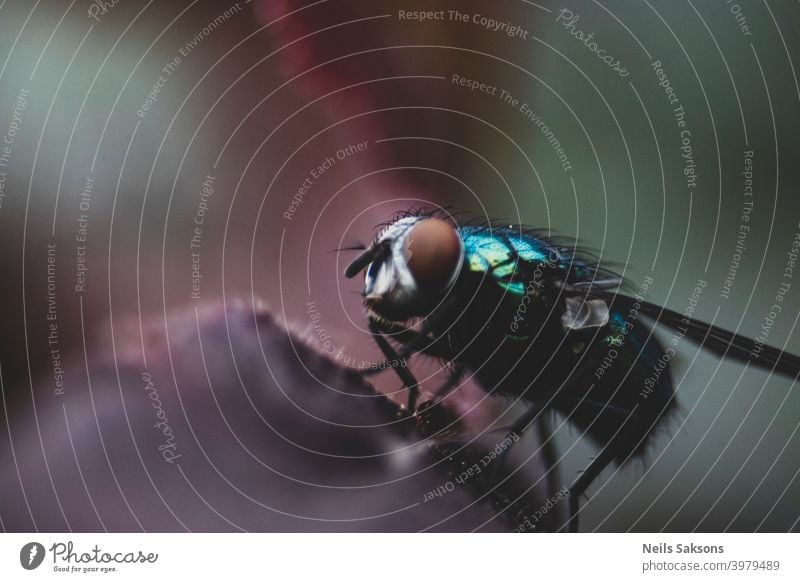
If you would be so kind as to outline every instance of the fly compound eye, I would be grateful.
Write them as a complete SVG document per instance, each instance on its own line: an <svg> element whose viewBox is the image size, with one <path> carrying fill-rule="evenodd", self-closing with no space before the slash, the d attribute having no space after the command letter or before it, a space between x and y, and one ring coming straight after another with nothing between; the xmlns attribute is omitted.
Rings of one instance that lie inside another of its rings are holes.
<svg viewBox="0 0 800 582"><path fill-rule="evenodd" d="M460 237L456 230L447 222L439 219L431 218L420 222L412 228L406 237L403 249L405 261L415 281L420 287L430 289L441 289L452 279L462 260L462 249Z"/></svg>

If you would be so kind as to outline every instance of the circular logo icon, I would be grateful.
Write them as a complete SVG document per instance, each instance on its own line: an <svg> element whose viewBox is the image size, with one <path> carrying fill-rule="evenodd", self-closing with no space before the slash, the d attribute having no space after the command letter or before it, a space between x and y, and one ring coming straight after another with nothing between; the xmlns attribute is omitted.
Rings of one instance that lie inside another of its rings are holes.
<svg viewBox="0 0 800 582"><path fill-rule="evenodd" d="M23 568L27 570L32 570L41 565L45 557L45 549L43 545L37 542L30 542L23 546L20 552L20 562Z"/></svg>

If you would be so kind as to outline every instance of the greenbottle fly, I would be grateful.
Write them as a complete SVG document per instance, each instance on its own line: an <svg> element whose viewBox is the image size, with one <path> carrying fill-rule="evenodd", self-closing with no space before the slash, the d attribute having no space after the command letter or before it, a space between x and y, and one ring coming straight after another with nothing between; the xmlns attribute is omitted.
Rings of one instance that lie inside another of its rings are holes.
<svg viewBox="0 0 800 582"><path fill-rule="evenodd" d="M396 216L346 269L345 276L351 278L364 271L364 299L371 333L389 363L401 361L418 352L453 364L441 394L456 387L466 371L470 371L487 392L521 399L530 407L509 429L518 436L547 410L560 411L601 450L569 488L569 531L578 531L579 497L609 463L621 464L641 454L657 428L676 410L676 398L665 348L652 332L655 323L671 328L714 353L794 377L800 373L798 357L622 292L623 280L612 272L600 267L590 254L529 228L504 224L462 222L441 211L412 211ZM406 366L385 366L395 371L408 390L408 413L417 413L418 382ZM419 323L414 330L407 324L413 320Z"/></svg>

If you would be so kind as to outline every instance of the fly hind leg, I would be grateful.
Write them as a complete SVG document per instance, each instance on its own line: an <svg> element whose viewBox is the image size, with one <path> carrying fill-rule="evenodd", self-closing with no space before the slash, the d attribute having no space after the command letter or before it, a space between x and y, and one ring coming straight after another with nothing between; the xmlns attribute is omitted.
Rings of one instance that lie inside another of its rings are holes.
<svg viewBox="0 0 800 582"><path fill-rule="evenodd" d="M574 533L578 531L580 506L580 497L586 490L593 481L615 458L614 449L611 445L607 445L571 485L568 496L569 504L569 518L567 524L569 532Z"/></svg>
<svg viewBox="0 0 800 582"><path fill-rule="evenodd" d="M505 448L498 458L498 467L503 467L506 463L513 444L521 439L524 433L534 421L538 419L537 427L539 431L539 436L541 443L543 458L543 463L547 472L552 475L555 473L555 461L556 457L548 425L542 413L545 407L540 403L536 402L530 406L520 417L516 419L509 429L505 440L510 441L509 445ZM550 479L551 487L552 490L553 479Z"/></svg>

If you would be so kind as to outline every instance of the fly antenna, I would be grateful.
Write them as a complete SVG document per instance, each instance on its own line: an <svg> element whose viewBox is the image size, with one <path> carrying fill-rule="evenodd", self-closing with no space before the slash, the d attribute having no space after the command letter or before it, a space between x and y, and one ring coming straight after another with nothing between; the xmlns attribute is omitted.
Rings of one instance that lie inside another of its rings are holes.
<svg viewBox="0 0 800 582"><path fill-rule="evenodd" d="M376 244L367 249L347 267L344 274L348 278L352 278L365 268L369 264L378 259L384 256L388 249L384 244Z"/></svg>
<svg viewBox="0 0 800 582"><path fill-rule="evenodd" d="M327 252L332 253L337 253L345 251L354 251L358 250L363 251L369 248L363 243L354 243L353 245L338 247Z"/></svg>

